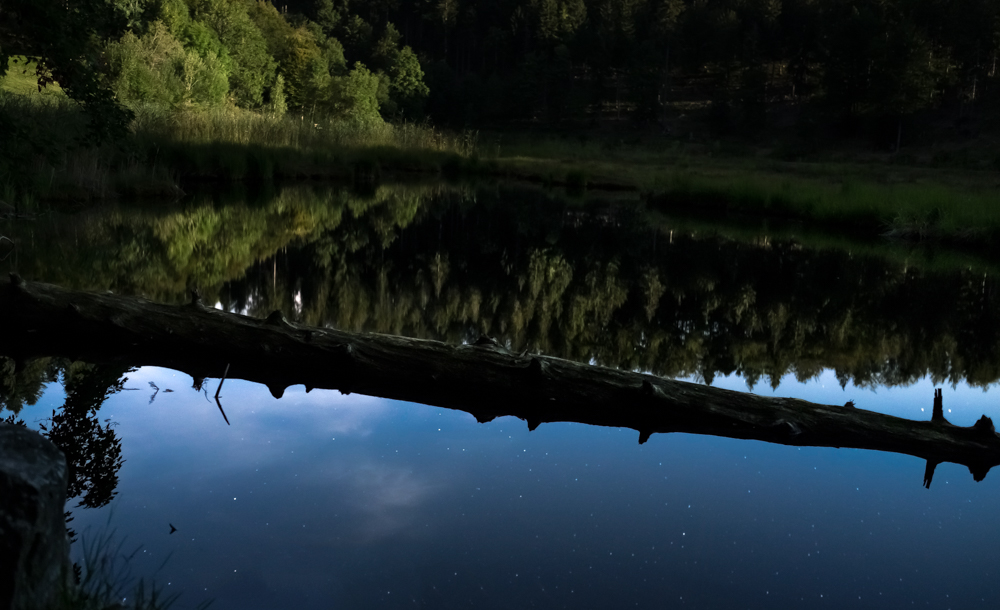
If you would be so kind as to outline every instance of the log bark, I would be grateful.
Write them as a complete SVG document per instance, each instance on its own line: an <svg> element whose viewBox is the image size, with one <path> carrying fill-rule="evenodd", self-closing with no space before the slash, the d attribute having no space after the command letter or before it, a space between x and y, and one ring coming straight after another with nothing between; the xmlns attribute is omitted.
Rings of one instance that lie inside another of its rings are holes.
<svg viewBox="0 0 1000 610"><path fill-rule="evenodd" d="M339 390L466 411L482 423L507 414L526 420L530 430L549 422L573 422L638 430L640 444L656 433L686 432L799 446L845 447L901 453L926 459L925 485L929 486L936 464L947 461L967 466L978 482L1000 461L1000 439L987 416L971 427L957 427L945 421L938 389L932 421L914 421L854 408L853 402L843 406L817 404L790 398L770 398L537 355L512 353L486 337L473 344L453 345L433 341L292 325L277 311L264 321L205 307L195 293L189 306L164 305L133 297L72 291L46 284L26 282L15 275L0 285L0 353L22 362L33 357L58 356L87 361L172 368L196 379L228 377L265 384L278 399L290 385Z"/></svg>

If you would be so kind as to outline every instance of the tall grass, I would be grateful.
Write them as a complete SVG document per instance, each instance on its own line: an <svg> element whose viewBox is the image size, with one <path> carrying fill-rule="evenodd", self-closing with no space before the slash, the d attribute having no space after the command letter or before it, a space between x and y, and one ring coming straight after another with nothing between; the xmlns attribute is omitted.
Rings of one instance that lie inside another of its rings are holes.
<svg viewBox="0 0 1000 610"><path fill-rule="evenodd" d="M349 179L369 185L387 170L414 171L457 177L481 173L565 185L575 192L597 187L616 186L641 190L657 207L712 212L717 210L803 219L855 227L909 239L987 240L1000 235L1000 198L990 177L976 172L927 174L926 170L867 165L790 163L749 156L732 158L709 147L695 156L687 146L655 138L632 142L612 138L550 137L443 132L426 125L346 122L308 114L269 115L231 107L204 109L137 106L127 141L93 148L80 144L87 118L74 103L61 96L21 96L0 91L0 119L16 126L13 151L0 156L0 186L14 184L20 193L43 199L177 196L182 178L262 183L281 178Z"/></svg>
<svg viewBox="0 0 1000 610"><path fill-rule="evenodd" d="M91 147L83 141L88 119L77 105L64 97L48 99L0 92L0 124L6 121L19 127L0 152L0 185L13 184L20 193L31 193L43 199L105 199L117 197L177 196L182 178L267 182L275 178L351 178L359 165L376 169L365 175L379 175L379 169L437 172L452 167L462 167L477 154L475 133L447 133L419 124L357 123L306 115L273 116L231 107L214 109L168 109L152 106L136 106L129 137L123 142Z"/></svg>
<svg viewBox="0 0 1000 610"><path fill-rule="evenodd" d="M657 201L662 208L701 208L707 211L719 209L734 212L814 220L829 224L874 228L894 237L968 237L1000 230L1000 192L993 189L963 189L937 184L883 184L845 179L839 181L807 179L766 173L734 175L701 175L691 172L667 172L656 184Z"/></svg>
<svg viewBox="0 0 1000 610"><path fill-rule="evenodd" d="M82 552L82 565L77 572L77 582L59 593L56 606L49 610L164 610L171 607L180 597L179 593L166 594L161 588L146 579L133 577L132 564L140 553L141 547L130 550L126 547L126 539L120 538L110 524L113 517L109 517L107 526L98 533L85 532L79 542ZM199 604L198 609L208 608L209 602Z"/></svg>
<svg viewBox="0 0 1000 610"><path fill-rule="evenodd" d="M358 148L392 147L408 150L448 152L468 152L462 134L449 135L427 126L414 124L364 123L335 120L315 115L293 114L278 116L258 113L232 107L203 110L172 110L151 106L135 107L136 117L131 128L135 138L193 144L220 143L314 150Z"/></svg>
<svg viewBox="0 0 1000 610"><path fill-rule="evenodd" d="M529 176L545 182L631 187L647 194L654 206L662 210L715 214L719 211L814 221L843 228L859 228L868 233L907 239L932 239L987 242L1000 235L1000 192L996 187L994 173L942 171L882 164L784 162L752 155L728 156L722 146L688 145L652 138L630 142L619 139L487 134L485 148L498 151L498 165L514 175Z"/></svg>

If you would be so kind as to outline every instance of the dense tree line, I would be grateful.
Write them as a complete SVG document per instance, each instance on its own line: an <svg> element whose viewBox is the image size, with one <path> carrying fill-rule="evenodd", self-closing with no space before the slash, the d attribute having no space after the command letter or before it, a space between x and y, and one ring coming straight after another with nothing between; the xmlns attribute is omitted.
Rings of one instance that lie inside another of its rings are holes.
<svg viewBox="0 0 1000 610"><path fill-rule="evenodd" d="M1000 31L1000 5L992 0L381 0L377 1L335 0L342 13L353 11L375 27L391 22L422 58L431 91L428 110L440 120L564 119L568 117L625 116L644 122L662 121L683 102L711 102L714 122L720 128L763 126L768 108L784 102L818 102L819 108L844 117L900 117L944 103L973 102L994 88ZM308 12L309 2L291 3Z"/></svg>
<svg viewBox="0 0 1000 610"><path fill-rule="evenodd" d="M56 79L93 104L104 103L99 84L109 85L118 101L210 105L228 102L263 111L311 110L368 120L429 117L443 125L500 124L512 121L558 122L616 118L669 127L672 116L701 108L718 131L766 127L775 109L798 104L813 111L802 122L808 128L811 116L870 120L899 129L903 118L944 105L961 108L995 99L1000 41L1000 3L990 0L278 0L274 3L254 0L0 0L0 61L18 53L43 58L39 72L42 79Z"/></svg>
<svg viewBox="0 0 1000 610"><path fill-rule="evenodd" d="M386 24L364 53L345 53L345 47L334 34L345 35L338 26L344 20L334 13L320 12L315 21L299 14L280 12L271 3L254 0L41 0L3 0L0 4L0 75L11 58L35 60L40 87L56 82L107 124L121 128L135 109L146 103L169 108L203 108L230 104L257 111L282 114L288 111L317 113L368 123L386 118L418 117L428 91L418 58L393 28Z"/></svg>

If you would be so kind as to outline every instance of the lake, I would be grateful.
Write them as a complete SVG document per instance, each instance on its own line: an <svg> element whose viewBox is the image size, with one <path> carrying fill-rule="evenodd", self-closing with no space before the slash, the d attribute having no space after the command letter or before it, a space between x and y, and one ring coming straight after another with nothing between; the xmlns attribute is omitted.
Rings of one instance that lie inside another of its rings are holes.
<svg viewBox="0 0 1000 610"><path fill-rule="evenodd" d="M87 364L46 357L18 367L4 357L0 362L4 411L45 432L64 449L73 467L69 503L75 560L82 562L87 547L113 531L131 577L153 580L184 609L212 599L212 608L525 607L552 608L990 607L997 602L997 473L977 483L967 468L944 462L924 488L924 460L898 453L785 445L694 434L655 434L641 445L637 430L550 422L530 432L524 420L506 416L481 424L467 412L339 392L290 387L278 401L264 385L227 379L219 393L228 423L213 399L220 378L199 383L183 373L133 362ZM301 184L252 193L233 191L195 194L176 205L115 205L0 222L0 231L17 245L0 248L3 270L70 288L144 296L164 303L184 303L193 287L216 308L262 318L277 308L296 323L465 343L487 335L511 349L770 396L785 396L923 420L930 418L934 389L942 387L945 417L967 427L983 415L997 419L996 383L1000 376L1000 292L991 261L959 253L889 243L871 236L827 234L813 227L735 218L673 218L651 209L635 194L593 194L575 198L531 185L460 185L415 183L364 189Z"/></svg>

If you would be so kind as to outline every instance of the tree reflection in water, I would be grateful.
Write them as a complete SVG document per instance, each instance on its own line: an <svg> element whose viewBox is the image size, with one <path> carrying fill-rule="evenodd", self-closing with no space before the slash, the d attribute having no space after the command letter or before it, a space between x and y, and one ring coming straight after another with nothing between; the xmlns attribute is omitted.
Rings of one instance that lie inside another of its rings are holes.
<svg viewBox="0 0 1000 610"><path fill-rule="evenodd" d="M500 186L478 188L435 186L382 186L362 196L343 188L287 187L265 201L247 202L241 197L194 200L179 208L101 208L71 217L52 216L3 231L18 243L17 270L27 278L82 289L137 293L169 303L185 301L189 288L198 287L205 301L262 318L278 308L291 320L306 324L462 342L487 334L510 348L667 376L697 376L709 383L718 375L739 374L751 388L764 378L773 387L789 372L803 382L830 368L841 382L871 387L905 385L929 375L934 381L986 386L1000 379L998 289L991 276L964 266L930 268L905 259L773 238L727 239L654 219L640 201L569 202L541 189ZM44 359L22 363L0 357L0 406L14 413L39 399L45 384L64 378L66 404L41 426L64 452L70 465L69 495L87 507L104 506L113 498L122 457L113 422L98 420L99 405L124 384L125 367L99 367Z"/></svg>
<svg viewBox="0 0 1000 610"><path fill-rule="evenodd" d="M39 430L61 450L66 458L68 474L67 500L78 499L77 507L98 508L107 505L117 495L118 474L123 462L121 454L121 441L114 429L114 423L107 419L100 421L98 411L109 396L122 390L125 380L126 367L72 363L46 358L31 361L20 370L13 359L0 357L0 404L12 413L4 421L8 423L22 423L15 418L24 406L35 404L46 384L62 378L67 398L61 408L52 412L51 418L39 423ZM76 534L69 529L72 538Z"/></svg>
<svg viewBox="0 0 1000 610"><path fill-rule="evenodd" d="M789 372L802 381L831 368L841 381L867 386L908 384L929 374L937 383L965 381L979 387L1000 379L996 281L966 265L928 267L906 253L888 256L832 247L814 248L767 234L746 239L727 239L655 219L638 200L574 202L535 188L496 186L488 188L384 185L363 196L343 188L290 187L261 202L239 197L195 200L181 208L108 208L76 216L39 220L27 230L8 230L19 242L18 270L24 277L69 287L137 294L168 302L184 302L189 288L198 286L206 302L261 317L278 308L297 322L461 342L486 333L517 349L669 376L697 376L710 383L718 375L739 374L751 388L762 379L774 386Z"/></svg>

